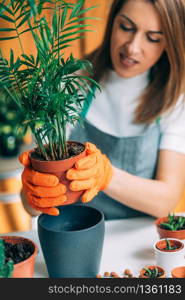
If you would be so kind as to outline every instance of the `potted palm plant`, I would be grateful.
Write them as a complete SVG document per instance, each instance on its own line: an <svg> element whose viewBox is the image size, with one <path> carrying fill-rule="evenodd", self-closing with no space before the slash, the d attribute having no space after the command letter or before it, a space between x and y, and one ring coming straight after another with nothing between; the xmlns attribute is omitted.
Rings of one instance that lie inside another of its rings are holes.
<svg viewBox="0 0 185 300"><path fill-rule="evenodd" d="M100 88L98 84L92 79L92 66L90 62L86 60L74 58L72 54L66 58L65 55L65 49L75 40L83 37L84 32L89 31L87 28L88 24L84 24L84 20L93 18L85 17L82 15L94 7L83 9L84 0L78 0L75 4L68 1L58 0L53 0L45 1L41 0L35 1L11 0L7 6L3 0L0 6L0 19L6 20L10 25L6 28L0 28L0 31L12 33L7 37L1 37L0 40L7 39L18 39L22 52L20 56L16 58L12 49L7 60L1 51L0 56L0 86L18 106L19 110L23 112L24 118L23 123L25 132L30 127L35 139L36 147L31 153L31 162L34 169L40 172L45 172L55 174L67 187L67 200L65 204L69 204L77 201L82 192L71 192L68 188L69 183L65 176L65 171L72 167L77 159L86 155L84 145L76 141L67 141L66 134L67 125L71 124L74 125L76 121L82 121L80 116L83 103L89 94L94 97L94 86ZM36 56L25 52L23 47L22 36L28 31L31 33L36 50ZM51 18L49 21L45 14L49 10Z"/></svg>
<svg viewBox="0 0 185 300"><path fill-rule="evenodd" d="M170 214L166 217L158 218L155 222L155 226L156 224L157 231L161 239L164 238L172 238L184 240L185 238L185 217L180 215L174 215L173 213L171 214Z"/></svg>

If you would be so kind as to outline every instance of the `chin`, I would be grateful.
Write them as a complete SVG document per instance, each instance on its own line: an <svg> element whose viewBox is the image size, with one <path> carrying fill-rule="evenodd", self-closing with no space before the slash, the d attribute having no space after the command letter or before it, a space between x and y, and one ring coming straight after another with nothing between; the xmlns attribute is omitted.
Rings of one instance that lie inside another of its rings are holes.
<svg viewBox="0 0 185 300"><path fill-rule="evenodd" d="M125 78L131 78L136 76L140 74L141 73L128 70L124 70L119 68L115 68L114 70L117 74L119 76Z"/></svg>

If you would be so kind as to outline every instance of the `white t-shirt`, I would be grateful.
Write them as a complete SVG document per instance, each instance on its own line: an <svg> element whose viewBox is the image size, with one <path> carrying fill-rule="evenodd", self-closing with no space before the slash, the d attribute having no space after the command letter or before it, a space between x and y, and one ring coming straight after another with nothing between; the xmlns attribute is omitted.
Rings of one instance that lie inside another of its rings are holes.
<svg viewBox="0 0 185 300"><path fill-rule="evenodd" d="M123 78L117 75L116 71L109 71L106 77L106 80L100 83L102 88L101 92L97 89L95 97L87 113L86 118L90 124L91 124L102 131L117 137L137 136L146 130L147 125L133 123L134 112L138 103L138 98L146 87L148 83L148 72L139 75L131 78ZM182 94L173 110L162 115L160 121L161 139L159 148L171 150L183 153L185 154L185 107Z"/></svg>

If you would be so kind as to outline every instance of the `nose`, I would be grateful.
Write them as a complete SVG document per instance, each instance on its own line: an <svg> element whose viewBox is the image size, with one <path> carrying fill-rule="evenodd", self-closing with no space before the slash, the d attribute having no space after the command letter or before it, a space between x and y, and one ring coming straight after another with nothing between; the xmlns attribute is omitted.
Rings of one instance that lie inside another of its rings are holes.
<svg viewBox="0 0 185 300"><path fill-rule="evenodd" d="M125 46L127 53L129 56L133 55L140 54L142 50L142 40L141 36L140 36L136 34L135 34L126 42Z"/></svg>

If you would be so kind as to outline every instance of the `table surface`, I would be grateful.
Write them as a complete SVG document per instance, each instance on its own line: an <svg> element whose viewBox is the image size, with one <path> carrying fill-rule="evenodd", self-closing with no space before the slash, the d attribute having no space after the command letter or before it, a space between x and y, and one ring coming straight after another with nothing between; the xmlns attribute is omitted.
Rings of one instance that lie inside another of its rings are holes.
<svg viewBox="0 0 185 300"><path fill-rule="evenodd" d="M150 217L142 217L140 218L136 218L119 220L107 221L105 223L105 237L100 269L99 273L103 276L105 271L111 272L113 271L117 273L122 277L123 275L123 270L130 269L135 277L138 277L140 269L147 265L155 264L155 259L154 254L153 245L159 238L154 223L154 218ZM42 252L38 236L37 230L34 230L26 232L15 232L10 235L17 235L32 239L36 242L39 248L39 252L36 258L34 278L47 278L48 275Z"/></svg>

